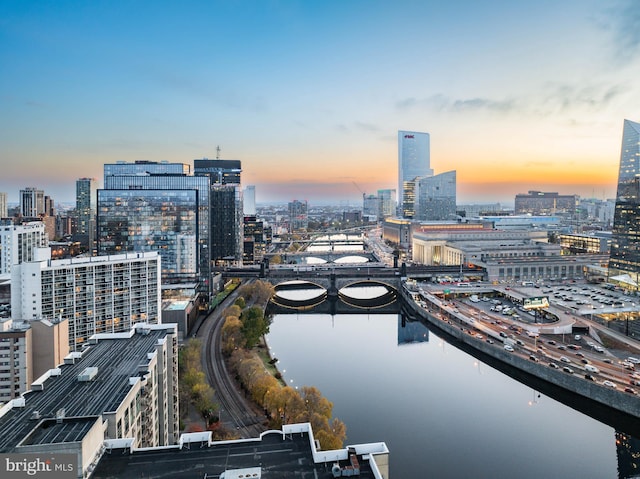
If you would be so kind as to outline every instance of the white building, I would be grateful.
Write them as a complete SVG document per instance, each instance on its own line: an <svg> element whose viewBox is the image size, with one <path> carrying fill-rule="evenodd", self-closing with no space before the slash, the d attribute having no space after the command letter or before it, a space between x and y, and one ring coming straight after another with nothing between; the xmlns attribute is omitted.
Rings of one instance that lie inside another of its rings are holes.
<svg viewBox="0 0 640 479"><path fill-rule="evenodd" d="M244 189L243 196L243 211L245 216L256 216L256 206L255 185L249 185Z"/></svg>
<svg viewBox="0 0 640 479"><path fill-rule="evenodd" d="M0 277L11 274L12 266L17 265L23 262L33 260L34 248L43 248L48 246L48 239L44 223L39 221L30 222L19 225L15 225L11 219L0 220Z"/></svg>
<svg viewBox="0 0 640 479"><path fill-rule="evenodd" d="M50 260L50 249L39 249L34 260L14 266L12 270L11 306L13 318L18 320L51 319L69 319L69 346L71 351L80 350L89 337L98 333L112 333L130 330L136 323L161 323L161 305L160 258L157 252L129 253L119 255Z"/></svg>
<svg viewBox="0 0 640 479"><path fill-rule="evenodd" d="M7 197L7 193L3 192L0 192L0 219L5 218L8 216L8 208Z"/></svg>

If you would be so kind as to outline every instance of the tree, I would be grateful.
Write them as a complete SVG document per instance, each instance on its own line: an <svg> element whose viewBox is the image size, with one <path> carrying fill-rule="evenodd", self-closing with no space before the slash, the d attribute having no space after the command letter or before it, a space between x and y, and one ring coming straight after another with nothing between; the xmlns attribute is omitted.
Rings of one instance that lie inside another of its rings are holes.
<svg viewBox="0 0 640 479"><path fill-rule="evenodd" d="M246 303L244 297L240 296L236 299L236 300L234 304L238 306L239 308L243 309L246 307Z"/></svg>
<svg viewBox="0 0 640 479"><path fill-rule="evenodd" d="M247 348L251 349L257 344L262 336L268 333L269 329L269 324L265 319L262 309L254 306L244 311L241 316L242 325L241 330L245 340Z"/></svg>

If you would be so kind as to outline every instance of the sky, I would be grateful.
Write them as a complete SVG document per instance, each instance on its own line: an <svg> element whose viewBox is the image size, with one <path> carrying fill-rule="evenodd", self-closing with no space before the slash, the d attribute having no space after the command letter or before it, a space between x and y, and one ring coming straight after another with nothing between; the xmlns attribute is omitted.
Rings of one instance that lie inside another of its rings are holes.
<svg viewBox="0 0 640 479"><path fill-rule="evenodd" d="M1 0L0 5L0 188L16 203L20 189L34 185L59 202L74 202L76 178L96 177L101 183L104 163L143 160L191 163L196 158L215 158L218 145L221 158L242 161L242 185L255 185L257 202L304 200L311 202L356 201L383 188L396 188L398 171L397 131L406 130L429 132L431 139L431 167L438 173L457 170L457 203L513 202L515 194L531 190L552 191L602 199L615 197L623 119L640 120L640 2L633 0L472 0L428 1L324 0L135 1Z"/></svg>

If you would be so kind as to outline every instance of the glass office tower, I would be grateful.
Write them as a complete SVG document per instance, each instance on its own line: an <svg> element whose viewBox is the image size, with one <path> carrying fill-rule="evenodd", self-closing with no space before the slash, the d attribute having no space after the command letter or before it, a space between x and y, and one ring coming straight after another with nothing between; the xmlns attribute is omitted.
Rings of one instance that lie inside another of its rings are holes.
<svg viewBox="0 0 640 479"><path fill-rule="evenodd" d="M158 251L162 258L162 283L197 280L199 292L211 294L211 238L209 225L210 219L210 185L207 177L191 175L189 165L178 163L135 162L105 165L105 189L98 192L98 254L111 254L121 251ZM119 232L118 223L139 225ZM197 265L194 272L194 260Z"/></svg>
<svg viewBox="0 0 640 479"><path fill-rule="evenodd" d="M638 278L640 271L640 156L640 124L625 119L624 123L618 183L609 267L609 277L627 273L630 281L629 285L638 288Z"/></svg>
<svg viewBox="0 0 640 479"><path fill-rule="evenodd" d="M433 176L433 171L430 167L430 137L428 133L409 131L398 131L398 162L399 166L398 189L398 204L400 211L404 217L410 218L414 215L415 179L419 177Z"/></svg>
<svg viewBox="0 0 640 479"><path fill-rule="evenodd" d="M456 170L429 177L421 178L416 181L415 215L414 219L425 221L440 221L447 220L451 221L456 219Z"/></svg>

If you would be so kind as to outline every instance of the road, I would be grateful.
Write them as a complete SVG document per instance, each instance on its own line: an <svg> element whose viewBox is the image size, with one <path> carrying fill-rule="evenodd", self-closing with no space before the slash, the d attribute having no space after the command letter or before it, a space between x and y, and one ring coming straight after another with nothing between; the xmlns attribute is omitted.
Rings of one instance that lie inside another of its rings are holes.
<svg viewBox="0 0 640 479"><path fill-rule="evenodd" d="M444 302L444 309L448 313L449 321L457 321L468 333L494 343L496 347L501 347L508 341L515 343L513 353L548 366L560 369L568 367L576 374L586 378L587 375L600 384L610 381L618 389L634 394L640 390L640 374L634 372L636 366L640 371L640 364L634 365L612 354L607 350L601 347L597 350L598 345L593 338L569 334L541 335L527 329L535 330L540 324L523 323L503 314L489 310L489 302L472 303L467 299L459 299ZM587 371L587 364L596 367L598 371ZM442 319L446 320L440 312L435 314ZM583 317L583 322L588 322ZM633 346L638 347L637 343Z"/></svg>
<svg viewBox="0 0 640 479"><path fill-rule="evenodd" d="M220 406L219 416L224 425L230 430L235 430L243 438L254 438L267 429L264 424L265 418L245 396L239 389L226 367L221 348L221 332L224 321L222 313L225 309L233 304L238 296L237 288L211 313L206 317L197 331L197 336L202 342L202 349L201 354L204 371L210 385L215 391L216 399Z"/></svg>

